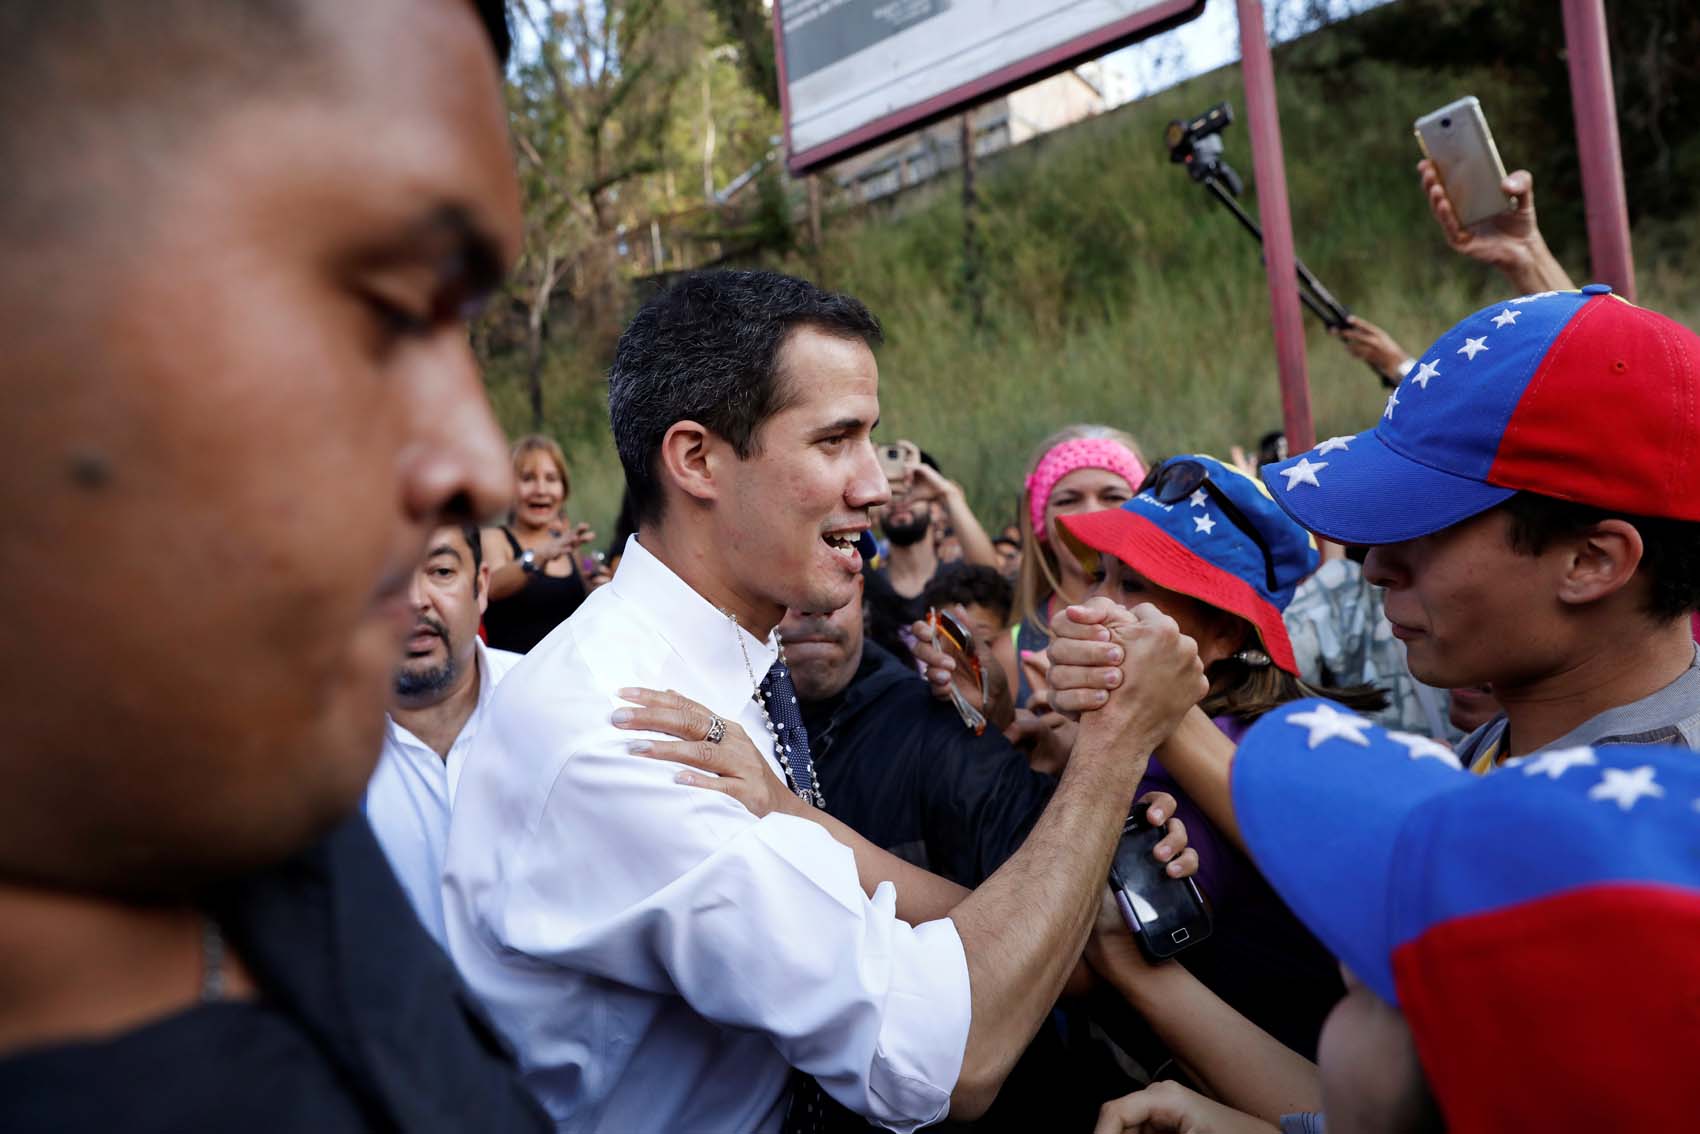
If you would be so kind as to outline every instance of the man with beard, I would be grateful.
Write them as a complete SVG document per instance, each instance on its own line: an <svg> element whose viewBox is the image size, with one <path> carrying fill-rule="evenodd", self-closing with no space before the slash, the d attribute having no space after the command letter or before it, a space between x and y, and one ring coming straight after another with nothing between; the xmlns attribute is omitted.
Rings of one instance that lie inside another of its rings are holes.
<svg viewBox="0 0 1700 1134"><path fill-rule="evenodd" d="M425 559L414 574L408 598L416 616L403 658L394 675L383 752L366 794L366 813L375 833L422 922L440 943L443 939L441 880L451 804L461 769L495 685L523 655L487 647L478 637L479 622L488 600L489 565L483 562L479 529L471 525L449 525L434 531Z"/></svg>
<svg viewBox="0 0 1700 1134"><path fill-rule="evenodd" d="M996 567L999 557L969 507L961 487L943 476L930 456L922 452L919 462L910 468L906 486L895 487L891 504L881 513L880 528L889 548L884 566L868 570L869 636L901 657L907 655L898 630L926 616L927 606L922 593L941 565L934 534L935 519L954 532L963 549L962 560Z"/></svg>

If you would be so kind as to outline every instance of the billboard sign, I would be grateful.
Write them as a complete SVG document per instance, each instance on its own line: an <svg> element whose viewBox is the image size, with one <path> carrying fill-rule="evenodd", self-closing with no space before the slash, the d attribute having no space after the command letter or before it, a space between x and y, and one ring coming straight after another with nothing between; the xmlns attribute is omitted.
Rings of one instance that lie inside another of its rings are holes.
<svg viewBox="0 0 1700 1134"><path fill-rule="evenodd" d="M789 168L797 175L1099 55L1198 16L1205 0L774 0L774 20Z"/></svg>

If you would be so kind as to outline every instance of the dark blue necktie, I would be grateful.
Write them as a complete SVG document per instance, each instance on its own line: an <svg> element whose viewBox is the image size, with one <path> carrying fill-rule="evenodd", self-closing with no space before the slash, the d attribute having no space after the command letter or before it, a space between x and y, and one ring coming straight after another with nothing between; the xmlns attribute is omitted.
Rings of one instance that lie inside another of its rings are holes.
<svg viewBox="0 0 1700 1134"><path fill-rule="evenodd" d="M783 661L776 661L760 684L758 694L773 730L774 751L794 793L812 805L820 808L823 802L815 785L809 742L794 684ZM834 1129L864 1129L864 1124L826 1094L813 1077L799 1070L792 1074L792 1094L782 1129L784 1134L813 1134Z"/></svg>
<svg viewBox="0 0 1700 1134"><path fill-rule="evenodd" d="M808 737L803 721L796 691L788 670L782 660L776 661L760 685L760 695L769 720L774 728L774 752L786 774L791 788L799 797L817 807L824 806L815 782Z"/></svg>

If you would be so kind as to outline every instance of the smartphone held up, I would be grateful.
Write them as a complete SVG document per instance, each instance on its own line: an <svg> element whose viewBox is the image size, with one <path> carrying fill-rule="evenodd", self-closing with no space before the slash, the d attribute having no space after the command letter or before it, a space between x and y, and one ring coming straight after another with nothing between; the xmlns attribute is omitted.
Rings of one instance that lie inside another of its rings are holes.
<svg viewBox="0 0 1700 1134"><path fill-rule="evenodd" d="M906 494L912 484L914 468L920 464L920 451L913 442L902 440L878 446L879 462L892 494L898 496Z"/></svg>
<svg viewBox="0 0 1700 1134"><path fill-rule="evenodd" d="M1459 223L1466 227L1488 220L1516 206L1501 188L1507 174L1477 97L1466 96L1417 119L1413 129L1423 153L1432 163Z"/></svg>

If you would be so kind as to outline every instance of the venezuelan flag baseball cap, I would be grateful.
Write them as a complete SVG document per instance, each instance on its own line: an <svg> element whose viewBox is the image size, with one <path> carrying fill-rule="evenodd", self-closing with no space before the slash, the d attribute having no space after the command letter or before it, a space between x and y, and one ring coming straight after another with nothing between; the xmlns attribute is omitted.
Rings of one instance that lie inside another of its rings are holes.
<svg viewBox="0 0 1700 1134"><path fill-rule="evenodd" d="M1263 873L1301 920L1377 995L1404 1012L1426 1077L1451 1132L1692 1130L1700 1113L1700 1077L1692 1069L1700 1033L1700 759L1688 750L1647 746L1581 747L1536 753L1483 778L1469 775L1445 746L1412 734L1388 732L1326 701L1306 700L1268 714L1241 740L1231 772L1232 801L1247 848Z"/></svg>
<svg viewBox="0 0 1700 1134"><path fill-rule="evenodd" d="M1464 319L1434 343L1390 396L1377 427L1357 435L1330 438L1295 458L1265 466L1261 473L1279 504L1307 529L1340 542L1377 545L1425 536L1485 511L1521 490L1632 515L1700 521L1700 336L1672 320L1613 296L1608 285L1589 284L1577 292L1546 292L1497 303Z"/></svg>
<svg viewBox="0 0 1700 1134"><path fill-rule="evenodd" d="M1277 507L1261 483L1208 455L1174 456L1153 469L1138 493L1118 508L1060 517L1060 524L1090 572L1098 554L1113 556L1153 583L1237 615L1253 624L1273 664L1296 676L1297 666L1282 615L1298 584L1316 569L1320 557L1308 533Z"/></svg>

